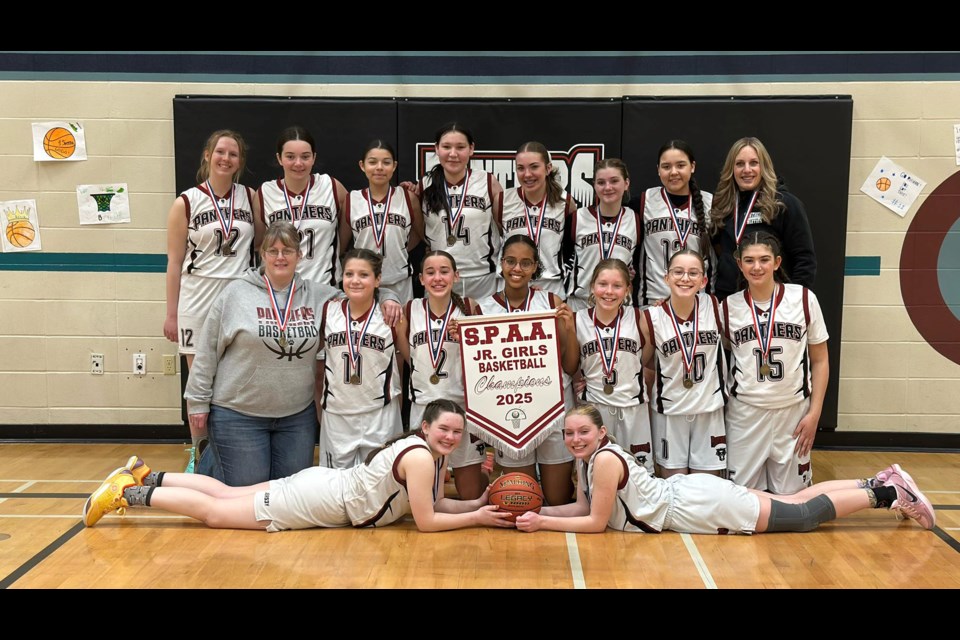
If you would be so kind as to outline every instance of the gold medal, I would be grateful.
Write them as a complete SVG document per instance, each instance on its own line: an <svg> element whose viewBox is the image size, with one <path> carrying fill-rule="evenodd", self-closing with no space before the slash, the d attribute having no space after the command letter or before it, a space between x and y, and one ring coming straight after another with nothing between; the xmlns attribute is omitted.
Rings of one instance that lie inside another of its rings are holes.
<svg viewBox="0 0 960 640"><path fill-rule="evenodd" d="M281 336L278 341L279 346L284 349L288 346L288 341L286 337L287 336Z"/></svg>
<svg viewBox="0 0 960 640"><path fill-rule="evenodd" d="M759 371L761 375L765 377L770 375L771 371L771 367L766 363L765 363L760 366Z"/></svg>
<svg viewBox="0 0 960 640"><path fill-rule="evenodd" d="M434 374L430 376L429 380L431 384L435 385L439 384L440 380L440 379L439 375L435 374Z"/></svg>
<svg viewBox="0 0 960 640"><path fill-rule="evenodd" d="M355 385L360 385L361 383L361 379L359 375L355 374L353 374L350 378L350 384Z"/></svg>
<svg viewBox="0 0 960 640"><path fill-rule="evenodd" d="M614 391L614 388L612 384L605 384L603 388L603 390L604 394L608 395L612 395Z"/></svg>
<svg viewBox="0 0 960 640"><path fill-rule="evenodd" d="M457 240L456 236L452 234L447 236L447 246L451 247L455 245Z"/></svg>
<svg viewBox="0 0 960 640"><path fill-rule="evenodd" d="M691 389L694 385L694 384L691 378L687 377L686 376L683 380L683 384L684 388L689 389Z"/></svg>

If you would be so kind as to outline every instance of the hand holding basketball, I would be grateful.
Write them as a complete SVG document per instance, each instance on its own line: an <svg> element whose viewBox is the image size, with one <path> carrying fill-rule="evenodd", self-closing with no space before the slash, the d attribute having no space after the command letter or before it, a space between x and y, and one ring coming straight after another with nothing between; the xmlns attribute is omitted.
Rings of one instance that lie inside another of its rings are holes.
<svg viewBox="0 0 960 640"><path fill-rule="evenodd" d="M488 498L490 505L497 507L499 511L508 513L510 522L515 520L516 516L529 512L539 512L544 500L542 489L535 479L525 474L515 472L505 474L494 480L490 485Z"/></svg>
<svg viewBox="0 0 960 640"><path fill-rule="evenodd" d="M515 525L518 530L525 532L534 532L540 530L542 521L540 514L532 511L523 514L516 517Z"/></svg>

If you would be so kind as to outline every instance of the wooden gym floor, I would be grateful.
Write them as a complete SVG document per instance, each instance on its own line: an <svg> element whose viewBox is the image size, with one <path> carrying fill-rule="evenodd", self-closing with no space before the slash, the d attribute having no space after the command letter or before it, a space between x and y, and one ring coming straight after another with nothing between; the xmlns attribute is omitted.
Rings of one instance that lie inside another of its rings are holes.
<svg viewBox="0 0 960 640"><path fill-rule="evenodd" d="M4 444L0 446L0 587L7 588L474 588L960 588L960 454L814 452L816 480L868 476L892 462L902 463L936 506L938 527L929 533L910 521L898 522L890 511L865 511L806 534L771 534L755 536L690 536L669 532L658 535L607 532L603 534L523 533L511 530L475 529L433 534L419 534L411 521L377 530L314 530L278 533L209 530L195 521L156 510L130 509L125 517L107 516L94 528L84 529L79 516L85 499L109 472L137 452L155 469L181 470L186 458L182 445L134 445Z"/></svg>

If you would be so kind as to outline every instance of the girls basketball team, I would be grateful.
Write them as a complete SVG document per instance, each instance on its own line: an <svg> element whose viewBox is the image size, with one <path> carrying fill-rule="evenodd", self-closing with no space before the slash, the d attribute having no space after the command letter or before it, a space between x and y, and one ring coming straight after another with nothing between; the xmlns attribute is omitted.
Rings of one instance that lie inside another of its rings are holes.
<svg viewBox="0 0 960 640"><path fill-rule="evenodd" d="M298 126L283 131L276 149L284 177L263 184L257 195L237 183L246 156L242 138L231 131L216 131L204 149L198 185L179 197L169 216L168 313L163 332L186 353L209 349L202 362L226 360L231 349L243 349L255 363L267 348L277 361L245 373L235 396L220 392L206 365L192 369L188 388L214 389L195 403L220 424L190 419L196 438L208 427L219 469L247 464L230 456L240 441L268 432L274 457L259 477L231 483L193 474L152 472L137 456L111 474L83 507L86 525L128 506L154 506L200 519L210 526L276 530L320 526L382 526L409 512L424 532L480 525L586 532L606 529L713 533L811 530L825 521L871 507L893 509L932 529L934 510L908 473L895 464L870 478L812 484L811 453L829 376L827 331L812 284L816 265L809 226L801 201L779 188L771 157L759 139L745 138L731 146L715 197L698 187L694 151L685 141L671 140L657 154L660 185L642 191L635 210L627 205L631 177L621 159L602 159L594 169L595 204L578 208L562 187L545 145L527 141L517 151L517 186L505 191L493 175L470 166L475 142L469 130L453 122L436 132L437 164L419 183L393 187L397 153L385 141L371 141L359 163L369 187L348 193L334 177L311 173L317 152L310 134ZM462 316L557 309L567 415L525 459L498 450L499 465L541 477L548 506L509 521L486 502L485 447L467 432L456 319ZM315 371L320 429L320 468L291 468L286 422L302 426L304 366ZM229 281L241 279L259 247L264 266L246 271L267 283L245 301L216 300ZM418 274L425 296L414 300L408 252L423 240L427 249ZM409 364L410 433L403 433L400 418L401 360ZM444 499L442 484L450 465L461 501ZM253 398L263 388L264 402L230 408L236 396ZM212 308L222 321L202 324ZM295 407L271 398L300 397ZM578 479L573 503L572 467Z"/></svg>

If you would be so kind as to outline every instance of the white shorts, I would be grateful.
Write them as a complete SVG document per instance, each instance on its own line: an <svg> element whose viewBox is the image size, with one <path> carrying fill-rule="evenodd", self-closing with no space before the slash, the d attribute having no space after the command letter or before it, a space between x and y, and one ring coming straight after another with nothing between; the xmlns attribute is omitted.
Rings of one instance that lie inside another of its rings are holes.
<svg viewBox="0 0 960 640"><path fill-rule="evenodd" d="M760 512L760 499L745 488L715 476L706 474L674 475L666 480L672 492L672 499L662 528L684 533L707 534L754 533Z"/></svg>
<svg viewBox="0 0 960 640"><path fill-rule="evenodd" d="M379 288L392 291L399 299L399 305L404 305L413 298L412 277L408 277L395 283L384 284L382 283Z"/></svg>
<svg viewBox="0 0 960 640"><path fill-rule="evenodd" d="M267 532L318 527L343 527L351 524L343 502L341 480L344 474L339 470L317 467L310 467L289 477L270 481L269 490L257 492L253 497L255 516L258 521L270 521Z"/></svg>
<svg viewBox="0 0 960 640"><path fill-rule="evenodd" d="M547 465L568 463L573 460L573 456L564 444L562 429L563 420L561 419L548 428L549 434L545 440L533 450L521 457L515 457L513 453L498 448L496 454L497 463L503 468L517 468L529 466L536 464Z"/></svg>
<svg viewBox="0 0 960 640"><path fill-rule="evenodd" d="M455 291L463 297L478 300L493 295L497 290L497 276L494 272L480 276L462 277L459 284L454 286Z"/></svg>
<svg viewBox="0 0 960 640"><path fill-rule="evenodd" d="M809 456L798 456L795 452L796 440L793 436L796 427L809 409L809 399L781 409L761 409L742 402L735 397L731 397L726 407L726 421L728 456L727 465L729 478L736 483L747 487L784 495L793 494L811 485L813 476Z"/></svg>
<svg viewBox="0 0 960 640"><path fill-rule="evenodd" d="M395 398L388 405L376 410L364 413L348 415L336 415L324 410L322 414L319 444L320 466L338 469L350 468L362 463L370 452L381 447L388 439L402 432L399 399Z"/></svg>
<svg viewBox="0 0 960 640"><path fill-rule="evenodd" d="M195 354L198 341L203 324L215 299L231 280L227 279L192 276L182 276L178 305L178 335L179 354Z"/></svg>
<svg viewBox="0 0 960 640"><path fill-rule="evenodd" d="M624 450L634 455L638 463L645 467L650 474L654 476L654 454L652 448L651 428L648 405L644 404L627 407L616 407L599 403L593 403L601 414L608 432Z"/></svg>
<svg viewBox="0 0 960 640"><path fill-rule="evenodd" d="M724 416L724 408L721 407L711 412L691 415L667 415L652 411L652 427L654 440L656 447L656 461L663 469L692 469L704 471L726 470L727 449Z"/></svg>

